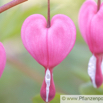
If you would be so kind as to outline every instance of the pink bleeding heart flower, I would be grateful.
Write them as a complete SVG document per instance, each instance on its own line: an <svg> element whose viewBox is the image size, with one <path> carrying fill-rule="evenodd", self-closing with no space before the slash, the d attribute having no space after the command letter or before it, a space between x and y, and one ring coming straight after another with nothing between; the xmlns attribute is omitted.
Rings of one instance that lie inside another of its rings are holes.
<svg viewBox="0 0 103 103"><path fill-rule="evenodd" d="M93 55L90 59L88 66L88 73L90 77L94 87L96 87L96 88L101 86L103 81L103 61L102 63L103 59L103 44L102 46L103 42L103 2L100 6L100 0L98 0L98 5L96 4L94 0L86 0L82 6L79 13L79 27L82 35L87 44L88 44L89 48Z"/></svg>
<svg viewBox="0 0 103 103"><path fill-rule="evenodd" d="M1 77L5 67L6 61L6 55L5 50L1 42L0 43L0 77Z"/></svg>
<svg viewBox="0 0 103 103"><path fill-rule="evenodd" d="M47 28L47 24L46 20L43 16L38 14L33 14L35 15L32 15L25 20L22 27L21 34L22 40L24 45L27 50L35 60L45 68L46 75L41 89L41 97L42 97L44 101L50 101L54 98L55 94L55 89L52 72L53 72L53 68L63 61L68 54L69 54L73 47L76 39L76 30L74 24L70 18L64 15L60 14L54 16L51 21L51 27L49 28ZM48 89L49 91L47 97L46 89ZM48 83L48 87L46 88L46 86Z"/></svg>
<svg viewBox="0 0 103 103"><path fill-rule="evenodd" d="M28 17L24 22L21 30L21 34L22 40L24 45L27 50L35 60L45 68L45 76L41 89L40 93L42 98L45 102L49 102L50 101L54 98L55 94L55 87L53 79L53 68L62 62L70 52L72 49L74 45L76 38L76 29L74 24L70 18L64 15L61 14L55 15L52 19L50 23L50 0L48 0L48 19L47 23L46 20L43 16L39 14L35 14Z"/></svg>

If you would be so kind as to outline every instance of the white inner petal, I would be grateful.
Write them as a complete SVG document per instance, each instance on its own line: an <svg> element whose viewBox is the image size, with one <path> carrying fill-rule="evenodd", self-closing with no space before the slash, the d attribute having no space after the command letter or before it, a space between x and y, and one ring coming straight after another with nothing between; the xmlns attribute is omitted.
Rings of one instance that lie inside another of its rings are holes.
<svg viewBox="0 0 103 103"><path fill-rule="evenodd" d="M46 88L46 102L48 102L49 94L49 90L51 77L50 70L48 68L45 75Z"/></svg>
<svg viewBox="0 0 103 103"><path fill-rule="evenodd" d="M94 55L90 58L88 66L88 73L92 81L94 87L96 88L97 87L95 81L96 68L96 57Z"/></svg>

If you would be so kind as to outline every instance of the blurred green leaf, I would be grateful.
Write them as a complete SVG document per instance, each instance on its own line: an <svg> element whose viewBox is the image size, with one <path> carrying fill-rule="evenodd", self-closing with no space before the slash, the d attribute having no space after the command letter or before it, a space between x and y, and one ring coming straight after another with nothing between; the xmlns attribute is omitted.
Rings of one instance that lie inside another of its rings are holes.
<svg viewBox="0 0 103 103"><path fill-rule="evenodd" d="M81 80L85 81L86 83L89 79L89 77L85 71L86 70L75 68L77 69L72 69L72 73L78 78Z"/></svg>
<svg viewBox="0 0 103 103"><path fill-rule="evenodd" d="M103 89L101 88L94 88L91 82L87 82L89 83L86 83L80 86L80 93L83 95L103 95Z"/></svg>
<svg viewBox="0 0 103 103"><path fill-rule="evenodd" d="M33 103L45 103L42 99L40 95L38 95L33 98ZM56 94L55 97L50 103L60 103L60 94Z"/></svg>

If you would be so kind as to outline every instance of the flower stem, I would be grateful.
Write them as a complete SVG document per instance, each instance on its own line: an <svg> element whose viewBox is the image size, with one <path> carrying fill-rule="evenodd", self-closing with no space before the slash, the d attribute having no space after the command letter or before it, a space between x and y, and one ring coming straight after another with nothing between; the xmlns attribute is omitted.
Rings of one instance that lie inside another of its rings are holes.
<svg viewBox="0 0 103 103"><path fill-rule="evenodd" d="M29 1L27 0L12 0L12 1L0 7L0 13L1 13L17 5L26 1Z"/></svg>
<svg viewBox="0 0 103 103"><path fill-rule="evenodd" d="M101 3L101 0L98 0L97 7L98 5L97 10L98 11L99 11Z"/></svg>
<svg viewBox="0 0 103 103"><path fill-rule="evenodd" d="M51 27L50 26L50 0L48 0L48 17L47 24L47 28Z"/></svg>

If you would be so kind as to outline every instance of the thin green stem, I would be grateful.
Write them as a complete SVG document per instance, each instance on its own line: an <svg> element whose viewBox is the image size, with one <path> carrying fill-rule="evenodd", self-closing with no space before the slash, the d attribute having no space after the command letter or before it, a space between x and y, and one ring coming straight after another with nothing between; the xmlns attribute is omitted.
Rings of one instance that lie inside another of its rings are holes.
<svg viewBox="0 0 103 103"><path fill-rule="evenodd" d="M47 24L47 28L50 28L50 0L48 0L48 17Z"/></svg>

